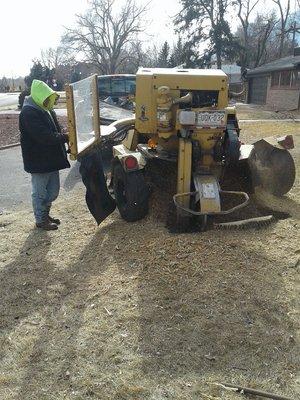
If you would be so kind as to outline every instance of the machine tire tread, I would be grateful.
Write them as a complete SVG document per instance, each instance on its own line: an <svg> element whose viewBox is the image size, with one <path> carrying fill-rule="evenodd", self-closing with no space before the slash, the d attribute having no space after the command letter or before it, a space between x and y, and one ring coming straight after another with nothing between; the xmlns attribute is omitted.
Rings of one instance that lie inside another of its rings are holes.
<svg viewBox="0 0 300 400"><path fill-rule="evenodd" d="M130 223L144 218L148 213L149 205L148 207L149 193L149 189L144 178L143 171L139 170L126 173L120 162L114 166L113 185L114 193L118 209L123 219ZM123 188L122 193L119 191Z"/></svg>

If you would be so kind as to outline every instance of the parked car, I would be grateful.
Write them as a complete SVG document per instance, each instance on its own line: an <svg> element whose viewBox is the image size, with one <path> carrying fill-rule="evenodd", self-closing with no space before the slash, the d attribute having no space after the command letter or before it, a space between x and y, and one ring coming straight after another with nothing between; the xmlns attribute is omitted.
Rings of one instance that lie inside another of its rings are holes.
<svg viewBox="0 0 300 400"><path fill-rule="evenodd" d="M108 75L98 76L98 82L99 96L101 100L109 104L121 107L127 109L132 110L134 107L133 99L135 95L136 80L136 76L132 74L118 74L114 75Z"/></svg>

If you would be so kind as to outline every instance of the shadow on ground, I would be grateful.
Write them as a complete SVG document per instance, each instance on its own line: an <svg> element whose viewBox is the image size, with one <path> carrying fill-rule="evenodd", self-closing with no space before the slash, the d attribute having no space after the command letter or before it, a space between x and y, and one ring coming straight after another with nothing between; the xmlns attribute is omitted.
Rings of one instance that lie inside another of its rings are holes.
<svg viewBox="0 0 300 400"><path fill-rule="evenodd" d="M17 400L31 399L68 398L131 399L150 398L150 389L183 376L206 378L216 375L231 380L238 374L241 383L275 382L283 390L288 388L290 375L296 368L294 343L291 339L295 328L289 318L287 306L281 299L282 294L281 267L272 264L265 254L256 252L229 237L225 239L217 235L212 243L212 233L193 235L169 235L161 227L158 232L150 227L152 222L148 219L144 224L129 224L117 219L96 232L75 263L67 268L60 268L59 261L46 255L52 243L49 234L35 230L31 231L16 260L1 270L0 277L3 295L0 304L2 340L1 353L3 360L11 363L7 353L16 352L15 364L8 368L18 368L20 375ZM133 395L125 387L143 385L149 389ZM15 337L21 340L14 347L9 341ZM143 238L145 229L149 230L146 244Z"/></svg>

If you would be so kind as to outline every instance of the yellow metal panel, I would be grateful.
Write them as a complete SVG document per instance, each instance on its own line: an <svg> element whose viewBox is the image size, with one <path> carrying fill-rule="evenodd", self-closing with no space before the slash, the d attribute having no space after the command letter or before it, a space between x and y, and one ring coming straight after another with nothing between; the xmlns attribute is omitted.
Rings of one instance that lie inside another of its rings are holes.
<svg viewBox="0 0 300 400"><path fill-rule="evenodd" d="M205 76L183 76L179 74L176 78L171 75L154 75L153 80L154 88L158 88L160 86L169 86L171 90L219 90L224 93L228 91L227 84L227 78L218 77L212 76L209 77Z"/></svg>
<svg viewBox="0 0 300 400"><path fill-rule="evenodd" d="M68 120L69 145L70 151L70 157L73 161L77 158L78 152L77 146L76 127L75 116L73 98L73 90L72 86L68 85L65 85L66 97L67 112Z"/></svg>
<svg viewBox="0 0 300 400"><path fill-rule="evenodd" d="M180 90L215 90L219 92L218 109L224 109L228 104L228 78L221 70L188 70L166 69L150 69L140 68L136 76L136 128L138 132L148 134L157 134L157 106L158 88L162 86L166 86L170 88L171 95L174 99L180 97ZM172 109L172 119L176 122L176 113L178 106L173 104ZM175 128L164 135L167 137L177 132ZM163 137L164 133L160 131L159 136Z"/></svg>
<svg viewBox="0 0 300 400"><path fill-rule="evenodd" d="M177 193L179 194L183 193L190 192L191 178L192 156L192 145L191 141L181 138L179 140L178 167L177 186ZM189 195L185 197L179 198L179 202L180 202L182 206L189 207L189 202L190 200Z"/></svg>
<svg viewBox="0 0 300 400"><path fill-rule="evenodd" d="M142 133L156 133L157 128L156 107L156 100L153 95L153 89L152 76L148 74L142 75L137 74L136 81L136 121L135 126L137 130Z"/></svg>
<svg viewBox="0 0 300 400"><path fill-rule="evenodd" d="M98 78L96 74L93 76L92 85L92 94L93 114L93 125L95 136L95 140L99 140L101 135L100 128L100 116L99 99L98 82Z"/></svg>
<svg viewBox="0 0 300 400"><path fill-rule="evenodd" d="M207 213L214 212L220 212L221 210L221 206L219 196L210 198L206 198L203 194L201 195L200 196L200 204L201 212L205 213L206 211ZM202 185L218 185L217 183L217 179L213 176L205 175L201 175L200 180Z"/></svg>
<svg viewBox="0 0 300 400"><path fill-rule="evenodd" d="M218 107L219 109L223 109L227 107L228 103L228 88L227 79L226 81L226 85L222 86L222 87L219 93L218 103Z"/></svg>
<svg viewBox="0 0 300 400"><path fill-rule="evenodd" d="M140 67L137 73L137 74L152 75L156 74L159 75L167 75L175 77L178 77L178 75L183 76L190 76L190 75L203 77L201 76L209 77L214 76L226 78L227 76L222 70L218 69L194 69L164 68L146 68Z"/></svg>

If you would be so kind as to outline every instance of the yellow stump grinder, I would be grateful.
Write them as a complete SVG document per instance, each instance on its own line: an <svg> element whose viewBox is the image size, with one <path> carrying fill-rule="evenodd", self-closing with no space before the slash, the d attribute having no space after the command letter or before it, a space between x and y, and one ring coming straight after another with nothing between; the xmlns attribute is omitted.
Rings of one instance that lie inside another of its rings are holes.
<svg viewBox="0 0 300 400"><path fill-rule="evenodd" d="M243 225L242 220L235 221L234 216L240 216L249 205L249 194L259 187L275 196L282 196L292 188L295 178L295 169L294 162L288 150L293 148L293 137L289 135L280 138L268 137L251 144L242 144L239 137L240 132L235 107L228 106L228 76L220 70L204 69L163 69L139 68L136 77L135 116L120 120L107 127L102 128L92 144L79 153L77 144L78 136L72 91L69 86L67 91L71 154L81 160L81 171L87 190L87 202L90 210L99 224L117 206L122 217L127 221L137 221L148 214L150 193L147 172L152 165L158 165L158 178L169 180L172 193L173 209L176 225L184 227L194 220L204 230L209 222L220 226ZM111 137L119 142L113 146L113 156L111 174L111 184L113 191L113 199L108 191L103 176L103 166L97 145ZM256 224L265 223L273 218L268 215L251 218ZM169 168L176 173L168 175Z"/></svg>

